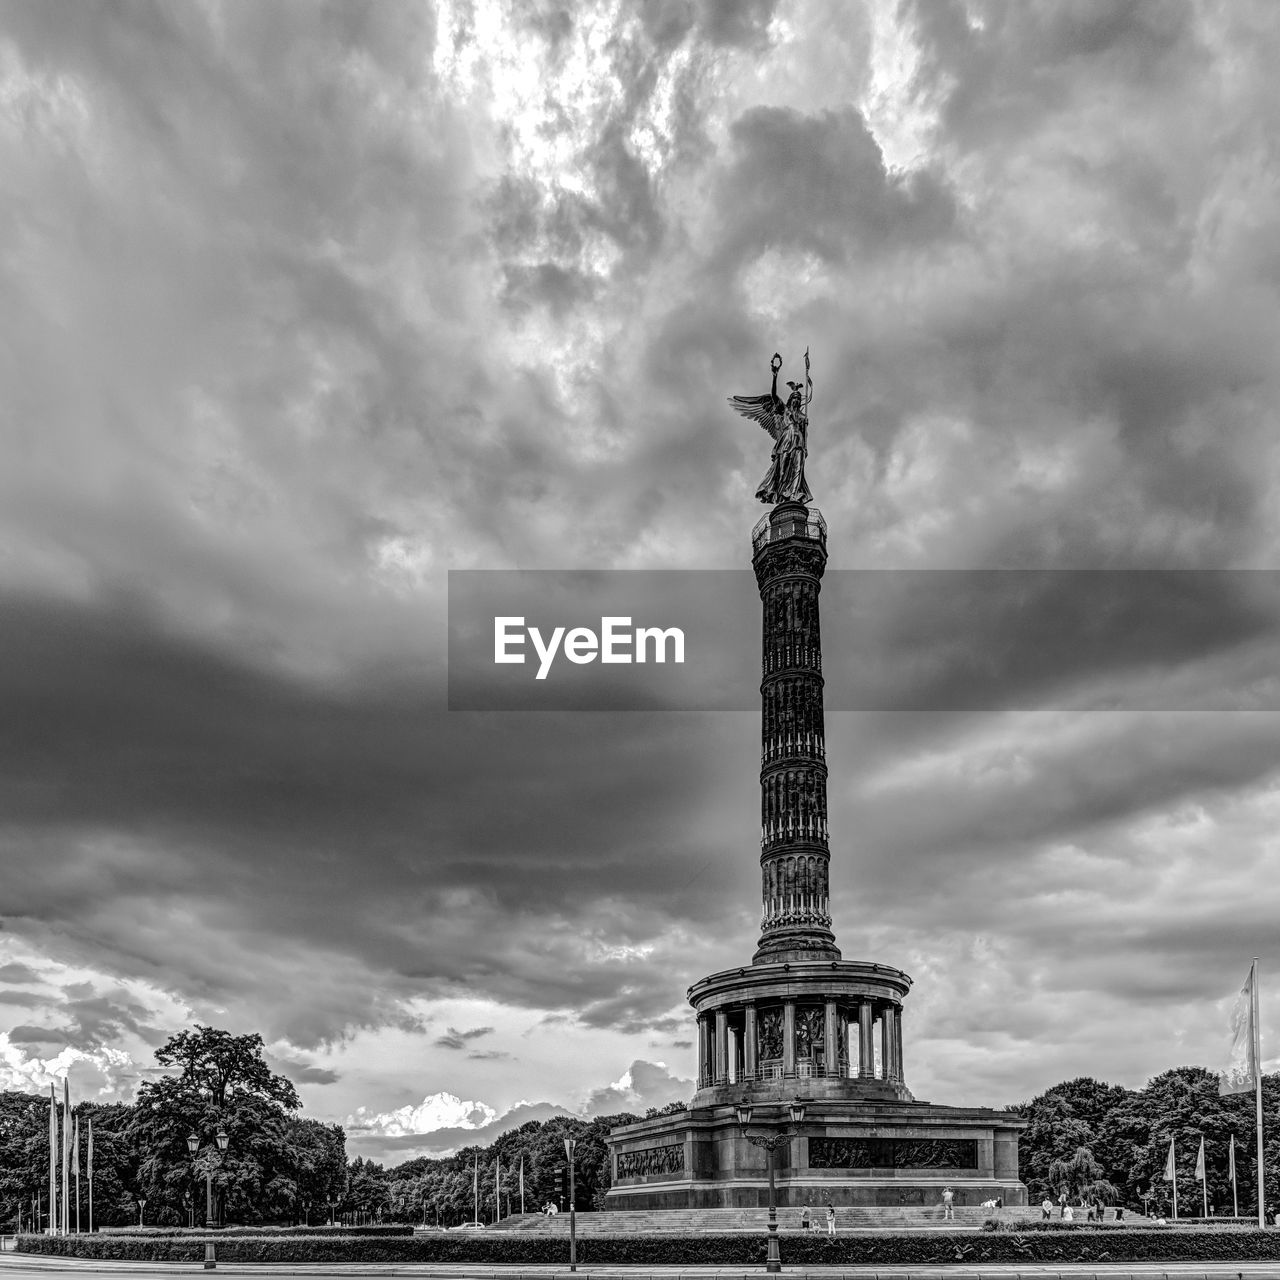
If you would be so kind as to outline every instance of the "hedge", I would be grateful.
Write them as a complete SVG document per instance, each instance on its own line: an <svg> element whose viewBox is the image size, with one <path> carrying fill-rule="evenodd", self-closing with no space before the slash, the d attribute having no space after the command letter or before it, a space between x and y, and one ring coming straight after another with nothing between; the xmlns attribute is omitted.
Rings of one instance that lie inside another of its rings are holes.
<svg viewBox="0 0 1280 1280"><path fill-rule="evenodd" d="M1280 1232L1200 1230L1139 1227L1120 1229L1084 1229L1072 1234L1060 1232L1003 1232L883 1231L832 1236L784 1233L781 1237L782 1260L789 1265L822 1266L973 1263L1280 1261ZM490 1233L431 1233L410 1238L326 1234L309 1236L198 1234L178 1237L105 1235L56 1237L19 1236L14 1247L19 1252L115 1260L187 1262L202 1259L204 1239L215 1239L219 1260L233 1262L554 1264L567 1261L568 1239L502 1231ZM578 1260L585 1265L712 1266L754 1266L762 1264L766 1237L763 1233L591 1235L578 1240Z"/></svg>
<svg viewBox="0 0 1280 1280"><path fill-rule="evenodd" d="M318 1235L407 1237L413 1235L414 1229L411 1225L392 1225L330 1226L322 1224L307 1226L229 1226L210 1231L204 1227L171 1227L149 1226L107 1227L99 1228L100 1234L129 1237L159 1237L166 1238L199 1237L203 1239L206 1235L227 1236L314 1236Z"/></svg>

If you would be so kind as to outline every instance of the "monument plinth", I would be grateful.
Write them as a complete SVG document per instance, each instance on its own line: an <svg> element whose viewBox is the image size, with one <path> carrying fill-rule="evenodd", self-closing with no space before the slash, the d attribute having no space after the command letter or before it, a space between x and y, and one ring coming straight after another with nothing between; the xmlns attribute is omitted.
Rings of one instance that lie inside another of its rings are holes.
<svg viewBox="0 0 1280 1280"><path fill-rule="evenodd" d="M1000 1196L1007 1205L1026 1204L1026 1189L1018 1180L1017 1135L1027 1122L1005 1111L939 1106L916 1101L905 1084L902 1008L912 984L909 975L885 963L842 959L830 912L830 861L819 595L827 557L827 529L821 513L811 506L804 476L811 383L806 352L806 389L793 382L785 406L775 392L781 357L773 358L774 390L766 396L731 398L735 409L760 423L775 440L772 465L756 496L774 504L752 533L752 561L762 602L761 716L761 933L751 964L703 977L687 991L697 1020L698 1079L690 1110L615 1129L610 1136L612 1184L607 1209L754 1207L767 1203L767 1163L760 1144L748 1142L737 1109L751 1107L751 1128L794 1129L794 1135L774 1142L779 1203L873 1206L937 1205L947 1185L962 1206ZM804 1103L804 1120L789 1126L788 1103Z"/></svg>

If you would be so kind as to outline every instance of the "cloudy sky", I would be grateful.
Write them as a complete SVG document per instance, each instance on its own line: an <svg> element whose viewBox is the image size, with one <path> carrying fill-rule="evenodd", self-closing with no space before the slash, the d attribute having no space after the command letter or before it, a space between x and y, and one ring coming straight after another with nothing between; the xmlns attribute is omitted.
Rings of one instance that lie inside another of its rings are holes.
<svg viewBox="0 0 1280 1280"><path fill-rule="evenodd" d="M828 662L885 678L895 696L829 717L834 909L844 955L898 964L916 979L905 1017L907 1082L925 1100L999 1106L1081 1073L1136 1087L1167 1066L1221 1060L1228 1001L1261 955L1265 1056L1280 1059L1280 746L1275 668L1280 531L1280 102L1273 0L674 0L64 4L3 0L0 20L0 1086L35 1089L68 1070L77 1096L129 1099L163 1039L194 1020L261 1034L315 1116L348 1124L350 1151L398 1161L557 1107L591 1114L689 1097L695 1064L686 986L750 956L758 925L758 723L748 711L449 711L446 680L449 569L744 569L770 442L724 398L763 391L775 349L794 378L807 345L814 365L809 482L829 524L832 570L1002 570L1018 606L974 615L888 592L854 645L835 606L824 617ZM1125 619L1159 569L1186 584L1178 611ZM1087 569L1132 585L1100 606Z"/></svg>

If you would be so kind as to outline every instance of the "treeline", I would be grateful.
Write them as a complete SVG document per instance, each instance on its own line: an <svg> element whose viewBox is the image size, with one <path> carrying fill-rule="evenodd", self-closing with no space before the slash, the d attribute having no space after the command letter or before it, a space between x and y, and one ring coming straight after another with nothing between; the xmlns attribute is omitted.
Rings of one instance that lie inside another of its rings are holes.
<svg viewBox="0 0 1280 1280"><path fill-rule="evenodd" d="M644 1118L629 1112L583 1120L570 1116L530 1122L502 1134L488 1147L467 1147L447 1159L417 1158L389 1169L357 1159L352 1165L351 1195L383 1221L410 1221L427 1225L451 1226L477 1219L486 1224L521 1210L521 1175L523 1171L523 1210L538 1212L550 1201L562 1212L569 1207L564 1139L574 1138L573 1206L580 1211L601 1209L611 1181L606 1139L612 1128ZM685 1110L685 1104L677 1101L661 1109L649 1108L645 1117Z"/></svg>
<svg viewBox="0 0 1280 1280"><path fill-rule="evenodd" d="M135 1104L79 1102L71 1110L79 1125L79 1192L74 1177L68 1178L74 1229L78 1197L80 1229L89 1228L88 1134L93 1129L93 1223L94 1227L203 1225L210 1191L215 1222L243 1224L318 1224L326 1222L418 1222L448 1226L520 1210L522 1169L525 1207L533 1211L549 1201L567 1209L565 1137L576 1139L574 1201L579 1209L599 1208L610 1185L606 1138L611 1128L641 1118L629 1113L586 1120L568 1117L524 1124L484 1147L467 1147L450 1158L412 1160L389 1169L361 1158L347 1161L343 1128L298 1116L301 1103L293 1084L266 1066L261 1038L198 1025L173 1037L155 1052L158 1063L172 1072L141 1084ZM48 1096L0 1090L0 1230L48 1223L50 1169ZM219 1150L218 1133L225 1135L225 1150Z"/></svg>
<svg viewBox="0 0 1280 1280"><path fill-rule="evenodd" d="M341 1127L299 1117L300 1101L292 1083L269 1070L262 1057L262 1038L200 1026L172 1037L155 1053L159 1064L176 1072L141 1084L134 1105L81 1102L71 1108L79 1123L79 1223L88 1229L88 1134L92 1126L93 1220L95 1227L137 1224L141 1215L147 1224L176 1226L205 1222L208 1173L216 1221L251 1223L316 1220L330 1197L342 1195L346 1184L345 1136ZM30 1226L37 1215L47 1224L49 1209L49 1097L5 1090L0 1093L0 1227ZM76 1225L76 1179L70 1176L71 1224ZM226 1151L218 1151L217 1132L226 1134ZM199 1146L194 1157L188 1147L193 1134Z"/></svg>
<svg viewBox="0 0 1280 1280"><path fill-rule="evenodd" d="M1201 1137L1205 1139L1207 1200L1217 1216L1232 1213L1232 1189L1229 1173L1229 1147L1234 1134L1238 1201L1243 1217L1257 1213L1255 1093L1218 1096L1218 1076L1200 1067L1179 1067L1155 1077L1138 1091L1084 1077L1057 1084L1029 1102L1009 1107L1030 1121L1020 1140L1019 1174L1035 1202L1064 1190L1073 1195L1073 1182L1089 1164L1075 1158L1082 1148L1093 1157L1092 1177L1113 1184L1119 1204L1167 1215L1171 1209L1172 1183L1164 1178L1171 1137L1175 1143L1179 1216L1198 1216L1202 1210L1201 1182L1194 1175ZM1280 1202L1280 1074L1263 1077L1265 1203L1272 1214Z"/></svg>

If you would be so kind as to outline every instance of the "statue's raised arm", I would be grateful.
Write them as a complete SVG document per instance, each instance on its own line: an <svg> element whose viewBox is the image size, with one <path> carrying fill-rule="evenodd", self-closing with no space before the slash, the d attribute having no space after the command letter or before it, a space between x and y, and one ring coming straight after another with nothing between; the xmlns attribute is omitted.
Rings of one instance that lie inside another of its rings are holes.
<svg viewBox="0 0 1280 1280"><path fill-rule="evenodd" d="M786 502L808 503L812 496L804 477L804 461L807 454L807 406L812 401L813 385L809 370L809 351L805 349L805 385L789 381L790 394L785 404L777 394L777 377L782 364L781 356L775 352L771 362L773 381L770 393L753 397L731 396L729 402L737 412L759 423L774 440L771 466L755 495L760 501L771 504Z"/></svg>

